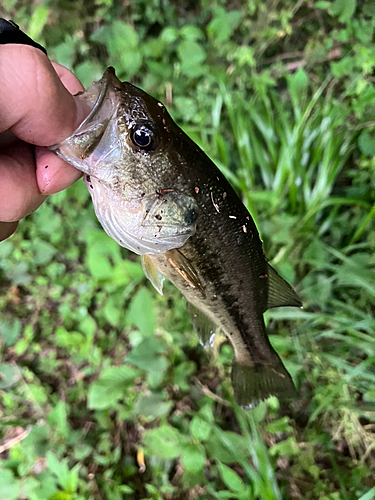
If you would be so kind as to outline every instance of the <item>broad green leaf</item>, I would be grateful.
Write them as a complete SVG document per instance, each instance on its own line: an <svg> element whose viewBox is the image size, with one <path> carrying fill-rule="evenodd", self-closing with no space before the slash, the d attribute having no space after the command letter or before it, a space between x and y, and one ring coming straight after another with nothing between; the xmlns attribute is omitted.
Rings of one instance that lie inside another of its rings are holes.
<svg viewBox="0 0 375 500"><path fill-rule="evenodd" d="M127 321L129 325L135 324L144 336L146 337L153 335L156 324L156 317L153 299L149 291L145 288L141 288L132 301L127 316Z"/></svg>
<svg viewBox="0 0 375 500"><path fill-rule="evenodd" d="M218 465L218 469L224 482L229 489L237 493L244 492L245 486L242 480L237 473L227 466L219 463Z"/></svg>
<svg viewBox="0 0 375 500"><path fill-rule="evenodd" d="M20 490L20 482L14 476L11 470L2 468L0 468L0 500L15 500L19 498Z"/></svg>
<svg viewBox="0 0 375 500"><path fill-rule="evenodd" d="M194 416L190 423L190 432L194 438L200 441L205 441L210 435L213 425L214 425L213 420L212 410L210 405L206 405Z"/></svg>
<svg viewBox="0 0 375 500"><path fill-rule="evenodd" d="M167 459L175 458L181 454L181 436L177 429L174 428L167 424L161 425L161 427L149 430L142 439L148 454Z"/></svg>
<svg viewBox="0 0 375 500"><path fill-rule="evenodd" d="M245 441L242 436L230 431L223 431L215 425L209 439L205 443L206 449L211 457L221 462L229 464L234 463L249 456L250 451Z"/></svg>
<svg viewBox="0 0 375 500"><path fill-rule="evenodd" d="M126 361L148 372L158 372L166 368L166 359L160 354L166 351L162 343L158 341L155 337L151 337L143 341L132 350L130 354L126 357Z"/></svg>
<svg viewBox="0 0 375 500"><path fill-rule="evenodd" d="M6 346L13 346L20 335L22 327L22 323L21 323L20 319L16 318L9 319L9 320L5 317L2 319L0 319L0 340L5 340Z"/></svg>
<svg viewBox="0 0 375 500"><path fill-rule="evenodd" d="M170 411L173 405L173 401L165 401L162 395L157 394L153 394L149 396L144 396L137 400L133 408L134 413L140 415L147 417L159 418L167 415Z"/></svg>
<svg viewBox="0 0 375 500"><path fill-rule="evenodd" d="M305 91L308 87L308 76L306 72L301 68L296 72L296 73L288 77L288 87L291 93L296 96L300 96L301 92Z"/></svg>
<svg viewBox="0 0 375 500"><path fill-rule="evenodd" d="M104 68L95 61L89 61L87 60L75 67L75 74L86 88L90 86L94 82L100 80L104 72Z"/></svg>
<svg viewBox="0 0 375 500"><path fill-rule="evenodd" d="M375 135L373 131L372 132L367 129L366 129L361 132L361 133L358 139L358 144L363 154L370 157L374 157L375 155Z"/></svg>
<svg viewBox="0 0 375 500"><path fill-rule="evenodd" d="M200 44L193 40L183 40L178 47L178 52L181 63L181 71L185 74L191 77L195 77L202 73L203 69L202 63L205 61L206 57L205 51Z"/></svg>
<svg viewBox="0 0 375 500"><path fill-rule="evenodd" d="M103 370L98 380L91 385L88 394L88 407L91 409L105 409L110 407L115 404L118 400L125 395L127 388L131 385L138 374L138 372L132 368L125 365L116 367L108 367Z"/></svg>
<svg viewBox="0 0 375 500"><path fill-rule="evenodd" d="M229 39L239 24L241 20L243 14L239 11L233 10L228 11L221 7L217 7L215 10L215 14L213 20L209 24L207 28L208 33L212 37L215 44L221 44L225 41Z"/></svg>
<svg viewBox="0 0 375 500"><path fill-rule="evenodd" d="M20 369L15 365L7 363L2 363L4 364L0 364L0 389L5 389L11 387L21 379Z"/></svg>
<svg viewBox="0 0 375 500"><path fill-rule="evenodd" d="M292 457L299 454L300 450L296 442L296 439L292 436L285 440L278 443L274 445L270 448L270 455L273 456L279 456L283 455Z"/></svg>
<svg viewBox="0 0 375 500"><path fill-rule="evenodd" d="M201 471L204 467L206 461L206 457L204 449L202 445L188 443L182 446L181 455L181 460L182 464L189 472L194 473Z"/></svg>
<svg viewBox="0 0 375 500"><path fill-rule="evenodd" d="M46 264L51 261L53 257L57 252L56 248L49 243L42 240L37 240L33 242L33 251L35 252L34 259L33 258L34 263L38 265L42 265Z"/></svg>
<svg viewBox="0 0 375 500"><path fill-rule="evenodd" d="M333 14L338 16L341 22L348 22L351 18L354 13L356 8L357 0L335 0L332 5L332 10Z"/></svg>
<svg viewBox="0 0 375 500"><path fill-rule="evenodd" d="M136 30L131 26L116 18L109 26L103 26L97 29L90 38L94 41L103 43L107 47L110 56L109 63L115 66L120 74L123 73L129 78L137 73L142 63L142 56L139 47L139 38Z"/></svg>

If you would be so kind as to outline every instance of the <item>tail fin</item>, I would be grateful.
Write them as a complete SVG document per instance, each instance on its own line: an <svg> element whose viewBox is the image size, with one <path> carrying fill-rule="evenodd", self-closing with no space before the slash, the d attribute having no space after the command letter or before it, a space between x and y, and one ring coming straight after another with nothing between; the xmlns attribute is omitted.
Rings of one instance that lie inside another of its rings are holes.
<svg viewBox="0 0 375 500"><path fill-rule="evenodd" d="M295 396L296 391L290 375L285 368L280 360L275 365L258 363L251 365L240 364L235 359L233 360L231 377L235 398L238 404L243 407L251 407L271 395L274 395L283 398L287 398Z"/></svg>

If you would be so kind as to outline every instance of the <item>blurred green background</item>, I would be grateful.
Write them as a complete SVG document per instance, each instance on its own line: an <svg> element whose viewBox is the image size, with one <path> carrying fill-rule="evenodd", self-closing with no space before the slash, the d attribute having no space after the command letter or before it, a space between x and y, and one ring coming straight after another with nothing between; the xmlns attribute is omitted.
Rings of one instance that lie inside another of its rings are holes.
<svg viewBox="0 0 375 500"><path fill-rule="evenodd" d="M131 0L2 0L0 16L14 19L31 37L46 46L50 57L71 69L86 86L99 78L107 65L115 66L119 78L131 81L164 102L174 118L220 167L250 210L260 230L267 256L280 273L297 287L305 309L282 308L265 314L271 340L294 379L300 394L290 405L272 397L246 413L233 402L229 377L232 349L225 342L206 353L191 328L183 299L168 282L161 298L144 276L139 259L107 237L96 220L86 187L81 181L49 199L36 213L22 221L15 235L0 245L0 500L154 499L159 500L272 499L372 500L375 496L375 229L375 135L374 36L375 2L350 0L319 1L309 0Z"/></svg>

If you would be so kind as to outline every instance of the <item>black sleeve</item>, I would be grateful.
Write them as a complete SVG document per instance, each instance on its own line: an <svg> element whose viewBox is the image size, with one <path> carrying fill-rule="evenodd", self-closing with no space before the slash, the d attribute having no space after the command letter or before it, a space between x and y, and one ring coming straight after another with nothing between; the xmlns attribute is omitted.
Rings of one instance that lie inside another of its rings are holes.
<svg viewBox="0 0 375 500"><path fill-rule="evenodd" d="M28 36L20 30L18 26L12 21L8 21L4 19L0 18L0 44L18 44L29 45L39 49L47 55L46 49L39 44L35 42Z"/></svg>

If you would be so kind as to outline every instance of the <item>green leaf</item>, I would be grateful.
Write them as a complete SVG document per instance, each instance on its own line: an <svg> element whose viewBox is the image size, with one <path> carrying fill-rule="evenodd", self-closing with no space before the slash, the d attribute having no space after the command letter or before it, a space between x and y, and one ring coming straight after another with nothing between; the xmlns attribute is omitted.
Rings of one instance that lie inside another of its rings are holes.
<svg viewBox="0 0 375 500"><path fill-rule="evenodd" d="M206 449L211 457L225 463L229 464L234 463L249 456L250 451L243 437L240 435L230 431L223 431L218 427L214 425L213 431L210 436L210 439L205 442Z"/></svg>
<svg viewBox="0 0 375 500"><path fill-rule="evenodd" d="M188 443L182 446L181 456L181 460L182 464L189 472L194 473L201 471L204 467L206 461L206 457L203 445L195 444Z"/></svg>
<svg viewBox="0 0 375 500"><path fill-rule="evenodd" d="M373 500L375 497L375 487L372 488L358 499L359 500Z"/></svg>
<svg viewBox="0 0 375 500"><path fill-rule="evenodd" d="M227 466L219 463L218 465L218 469L225 485L231 490L237 493L241 493L245 490L245 486L241 478L231 469Z"/></svg>
<svg viewBox="0 0 375 500"><path fill-rule="evenodd" d="M136 30L128 24L116 19L110 26L104 26L99 28L92 34L91 39L94 41L103 43L107 48L110 55L109 62L116 67L119 73L125 73L127 80L137 73L142 63L142 56L139 47L139 39Z"/></svg>
<svg viewBox="0 0 375 500"><path fill-rule="evenodd" d="M48 416L48 422L52 427L53 429L66 438L70 430L67 420L67 405L63 402L60 401L50 413Z"/></svg>
<svg viewBox="0 0 375 500"><path fill-rule="evenodd" d="M191 374L195 372L197 367L195 363L191 361L187 361L182 363L175 367L174 372L174 383L183 391L188 391L190 388L190 384L187 379Z"/></svg>
<svg viewBox="0 0 375 500"><path fill-rule="evenodd" d="M4 364L0 364L0 389L5 389L10 387L16 383L21 377L20 370L14 365L6 363L2 363Z"/></svg>
<svg viewBox="0 0 375 500"><path fill-rule="evenodd" d="M152 337L143 341L131 351L131 353L124 359L128 362L148 372L157 372L166 368L166 361L164 357L159 355L165 351L165 348L162 343L158 341L155 337Z"/></svg>
<svg viewBox="0 0 375 500"><path fill-rule="evenodd" d="M212 410L210 405L206 405L194 416L190 423L190 431L193 437L200 441L206 441L210 435L213 425L214 425L213 420Z"/></svg>
<svg viewBox="0 0 375 500"><path fill-rule="evenodd" d="M274 445L270 448L270 455L273 456L279 456L283 455L291 457L299 454L300 450L296 442L296 440L293 436L289 437L289 438Z"/></svg>
<svg viewBox="0 0 375 500"><path fill-rule="evenodd" d="M153 429L147 432L143 438L143 442L147 450L148 454L167 459L175 458L181 454L181 435L176 429L167 424L165 424L160 427Z"/></svg>
<svg viewBox="0 0 375 500"><path fill-rule="evenodd" d="M371 131L367 129L366 129L361 132L361 133L358 139L358 144L360 149L362 153L366 155L366 156L373 157L375 156L375 131Z"/></svg>
<svg viewBox="0 0 375 500"><path fill-rule="evenodd" d="M37 39L39 38L48 19L49 11L48 7L44 5L36 5L33 11L32 17L31 17L27 33L33 39Z"/></svg>
<svg viewBox="0 0 375 500"><path fill-rule="evenodd" d="M221 7L215 9L215 15L213 20L208 24L207 30L210 36L214 39L214 43L221 44L229 39L239 24L243 15L243 13L239 11L233 10L228 11Z"/></svg>
<svg viewBox="0 0 375 500"><path fill-rule="evenodd" d="M318 1L314 4L314 8L327 10L327 9L331 7L331 2L323 0L319 1Z"/></svg>
<svg viewBox="0 0 375 500"><path fill-rule="evenodd" d="M290 432L294 429L288 424L290 420L288 416L286 416L282 418L273 422L272 422L265 427L265 430L270 433L289 432Z"/></svg>
<svg viewBox="0 0 375 500"><path fill-rule="evenodd" d="M109 408L117 402L117 400L124 396L127 388L131 385L138 374L138 372L130 367L124 365L116 367L108 367L103 370L98 380L91 385L88 394L88 407L91 409L104 409Z"/></svg>
<svg viewBox="0 0 375 500"><path fill-rule="evenodd" d="M150 292L145 288L141 288L132 301L127 316L127 321L129 325L135 324L144 336L149 336L153 335L156 325L156 316L154 308L154 302Z"/></svg>
<svg viewBox="0 0 375 500"><path fill-rule="evenodd" d="M93 277L99 280L103 280L111 278L113 271L113 263L117 263L121 260L120 249L119 245L113 240L102 230L87 230L85 233L85 237L87 244L87 254L86 261L90 272Z"/></svg>
<svg viewBox="0 0 375 500"><path fill-rule="evenodd" d="M206 58L206 54L204 50L200 44L193 40L183 40L178 47L178 52L181 63L181 71L185 74L191 77L195 77L201 74L204 69L205 68L201 65Z"/></svg>
<svg viewBox="0 0 375 500"><path fill-rule="evenodd" d="M22 325L21 321L17 318L15 318L8 320L4 318L0 320L0 338L4 339L6 344L8 347L14 345L20 334L21 333Z"/></svg>
<svg viewBox="0 0 375 500"><path fill-rule="evenodd" d="M99 64L95 61L90 61L86 60L80 64L75 67L75 74L85 87L88 87L92 82L100 80L102 76L104 68Z"/></svg>
<svg viewBox="0 0 375 500"><path fill-rule="evenodd" d="M356 0L335 0L332 6L332 14L338 16L340 21L344 23L349 21L353 15L355 11L357 2Z"/></svg>
<svg viewBox="0 0 375 500"><path fill-rule="evenodd" d="M308 81L308 76L306 72L301 68L299 68L297 72L292 75L291 74L288 78L288 87L290 92L295 96L299 97L301 93L301 92L305 91L308 87L309 82Z"/></svg>
<svg viewBox="0 0 375 500"><path fill-rule="evenodd" d="M18 480L14 476L11 470L7 469L0 468L0 500L15 500L19 498L20 490L20 484Z"/></svg>
<svg viewBox="0 0 375 500"><path fill-rule="evenodd" d="M42 265L46 264L51 261L53 257L57 252L56 248L49 243L42 240L37 240L33 242L33 251L35 252L34 259L33 258L34 263L38 265Z"/></svg>
<svg viewBox="0 0 375 500"><path fill-rule="evenodd" d="M137 400L133 408L134 413L140 415L147 417L159 418L168 415L174 403L170 401L165 401L162 395L157 394L153 394L149 396L144 396Z"/></svg>

